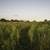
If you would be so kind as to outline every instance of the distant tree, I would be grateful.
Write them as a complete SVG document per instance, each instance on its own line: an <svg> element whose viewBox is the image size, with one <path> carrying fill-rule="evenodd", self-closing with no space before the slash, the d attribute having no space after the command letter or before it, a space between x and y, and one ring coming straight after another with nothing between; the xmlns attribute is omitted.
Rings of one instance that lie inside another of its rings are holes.
<svg viewBox="0 0 50 50"><path fill-rule="evenodd" d="M1 19L0 20L0 21L7 22L9 22L9 20L3 18Z"/></svg>
<svg viewBox="0 0 50 50"><path fill-rule="evenodd" d="M4 21L4 22L8 20L4 19L3 17L0 21Z"/></svg>
<svg viewBox="0 0 50 50"><path fill-rule="evenodd" d="M15 20L11 19L12 22L19 22L19 20Z"/></svg>
<svg viewBox="0 0 50 50"><path fill-rule="evenodd" d="M14 21L12 18L11 21Z"/></svg>
<svg viewBox="0 0 50 50"><path fill-rule="evenodd" d="M47 19L45 19L44 22L47 22Z"/></svg>

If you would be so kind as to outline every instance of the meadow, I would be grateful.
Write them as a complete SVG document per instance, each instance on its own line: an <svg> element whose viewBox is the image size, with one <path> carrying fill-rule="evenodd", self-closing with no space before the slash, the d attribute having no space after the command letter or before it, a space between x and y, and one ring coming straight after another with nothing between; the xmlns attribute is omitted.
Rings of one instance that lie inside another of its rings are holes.
<svg viewBox="0 0 50 50"><path fill-rule="evenodd" d="M9 21L11 22L0 21L0 50L50 50L50 21L36 22L37 21L29 22L23 22L19 21L21 22L17 22Z"/></svg>

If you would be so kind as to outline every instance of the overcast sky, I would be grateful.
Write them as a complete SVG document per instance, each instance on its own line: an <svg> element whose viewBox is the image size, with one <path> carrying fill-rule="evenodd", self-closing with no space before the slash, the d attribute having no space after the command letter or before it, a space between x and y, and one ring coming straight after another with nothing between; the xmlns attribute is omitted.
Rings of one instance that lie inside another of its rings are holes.
<svg viewBox="0 0 50 50"><path fill-rule="evenodd" d="M47 19L49 20L50 18L50 0L0 0L0 18L12 19L16 19L27 20L31 20L29 21L34 20L38 20L36 21Z"/></svg>

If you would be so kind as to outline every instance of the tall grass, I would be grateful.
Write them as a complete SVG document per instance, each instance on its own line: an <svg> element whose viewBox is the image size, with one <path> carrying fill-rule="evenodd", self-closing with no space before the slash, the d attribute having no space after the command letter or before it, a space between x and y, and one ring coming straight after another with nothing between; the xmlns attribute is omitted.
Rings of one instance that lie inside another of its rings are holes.
<svg viewBox="0 0 50 50"><path fill-rule="evenodd" d="M0 50L50 50L50 22L0 22Z"/></svg>

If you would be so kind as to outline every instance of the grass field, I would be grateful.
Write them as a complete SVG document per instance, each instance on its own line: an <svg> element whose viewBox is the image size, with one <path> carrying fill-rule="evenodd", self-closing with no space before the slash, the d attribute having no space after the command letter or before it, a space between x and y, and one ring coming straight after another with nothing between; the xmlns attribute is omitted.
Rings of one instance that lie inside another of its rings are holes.
<svg viewBox="0 0 50 50"><path fill-rule="evenodd" d="M0 50L50 50L50 22L49 21L47 22L43 21L45 22L4 22L0 21Z"/></svg>

